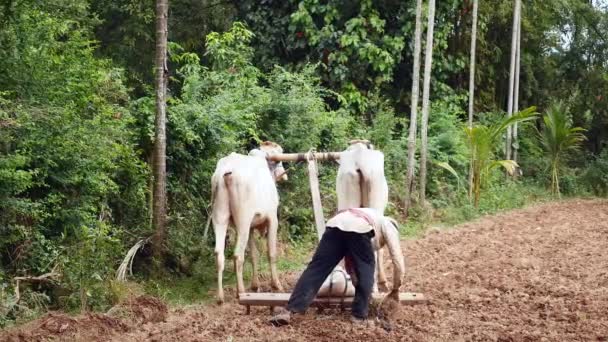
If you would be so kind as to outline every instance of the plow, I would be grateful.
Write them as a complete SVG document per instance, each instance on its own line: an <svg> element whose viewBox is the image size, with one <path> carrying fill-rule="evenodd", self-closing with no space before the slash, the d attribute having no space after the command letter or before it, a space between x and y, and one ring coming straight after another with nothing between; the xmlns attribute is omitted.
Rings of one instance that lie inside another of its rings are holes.
<svg viewBox="0 0 608 342"><path fill-rule="evenodd" d="M274 307L286 306L291 293L275 293L265 292L263 293L241 293L239 296L239 304L245 306L247 315L251 313L251 306L268 306L272 314ZM354 297L350 296L337 296L321 297L317 296L310 307L315 307L319 309L334 308L339 308L343 310L350 308ZM420 293L403 292L399 294L399 303L402 305L414 305L427 303L427 299ZM380 293L371 295L373 300L383 300L385 295Z"/></svg>
<svg viewBox="0 0 608 342"><path fill-rule="evenodd" d="M317 161L338 161L342 152L318 152L310 151L306 153L284 153L267 156L267 160L278 162L297 162L306 161L308 165L308 170L309 182L316 228L319 241L325 230L325 221L319 187ZM238 301L240 305L245 306L247 315L251 313L251 306L264 306L269 307L271 313L275 307L286 306L290 297L291 293L282 293L264 292L260 293L250 292L240 293ZM323 295L317 295L311 306L322 310L328 308L339 308L343 310L350 308L354 299L352 291L346 291L347 288L352 287L351 279L347 279L345 284L343 293L338 293L332 292L330 287L330 293ZM399 295L399 303L402 305L414 305L426 303L427 299L422 293L402 292ZM372 300L383 300L387 294L379 293L372 294Z"/></svg>

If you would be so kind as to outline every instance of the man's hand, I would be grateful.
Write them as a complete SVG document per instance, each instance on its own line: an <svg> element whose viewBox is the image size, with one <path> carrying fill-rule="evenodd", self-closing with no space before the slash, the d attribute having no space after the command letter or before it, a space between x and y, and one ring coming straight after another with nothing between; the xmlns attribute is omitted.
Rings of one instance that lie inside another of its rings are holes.
<svg viewBox="0 0 608 342"><path fill-rule="evenodd" d="M399 300L399 289L397 288L398 289L394 289L386 296L389 298L398 302Z"/></svg>

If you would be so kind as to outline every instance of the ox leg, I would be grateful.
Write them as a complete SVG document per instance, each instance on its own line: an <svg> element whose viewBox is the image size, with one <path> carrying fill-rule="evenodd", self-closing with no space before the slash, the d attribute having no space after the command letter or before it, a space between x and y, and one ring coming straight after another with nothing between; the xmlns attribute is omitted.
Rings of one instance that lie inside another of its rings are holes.
<svg viewBox="0 0 608 342"><path fill-rule="evenodd" d="M214 223L215 236L216 240L215 245L216 263L217 267L217 283L218 281L217 300L220 305L224 302L223 281L223 273L225 260L224 251L224 243L228 226L229 225L220 225Z"/></svg>
<svg viewBox="0 0 608 342"><path fill-rule="evenodd" d="M380 248L377 252L377 262L376 264L378 277L377 275L377 283L379 290L384 291L388 291L387 281L384 264L384 257L383 248Z"/></svg>
<svg viewBox="0 0 608 342"><path fill-rule="evenodd" d="M255 240L255 235L253 231L251 231L248 241L250 256L251 254L252 272L252 280L251 289L257 292L260 286L259 280L258 267L258 252Z"/></svg>
<svg viewBox="0 0 608 342"><path fill-rule="evenodd" d="M237 296L240 296L240 294L245 292L245 288L243 278L243 269L245 250L249 239L250 231L250 225L251 219L247 220L239 219L237 225L237 238L235 247L234 252L234 257L235 267L237 278Z"/></svg>
<svg viewBox="0 0 608 342"><path fill-rule="evenodd" d="M217 189L216 197L213 206L212 220L215 237L215 250L217 270L217 283L218 287L217 296L217 300L220 304L224 302L223 281L223 273L225 265L225 244L226 236L230 220L230 213L228 193L222 183L220 183Z"/></svg>
<svg viewBox="0 0 608 342"><path fill-rule="evenodd" d="M268 256L269 261L271 270L271 281L273 289L279 292L283 292L283 289L278 276L278 272L276 267L277 249L278 220L276 216L270 218L268 226L268 238L267 242Z"/></svg>
<svg viewBox="0 0 608 342"><path fill-rule="evenodd" d="M379 292L378 285L378 269L376 265L376 268L374 274L374 280L372 289L372 293L376 294ZM379 260L378 259L378 251L375 251L374 254L375 260L377 266L378 264Z"/></svg>

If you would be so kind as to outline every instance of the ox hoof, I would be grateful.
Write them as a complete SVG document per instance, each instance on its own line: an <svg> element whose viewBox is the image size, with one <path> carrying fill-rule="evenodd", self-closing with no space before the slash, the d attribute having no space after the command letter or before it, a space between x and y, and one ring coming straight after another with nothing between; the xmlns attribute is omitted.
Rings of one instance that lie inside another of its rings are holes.
<svg viewBox="0 0 608 342"><path fill-rule="evenodd" d="M389 292L390 289L389 288L387 284L388 283L379 283L378 287L381 292Z"/></svg>
<svg viewBox="0 0 608 342"><path fill-rule="evenodd" d="M224 299L222 298L218 298L216 301L217 305L223 305L224 303Z"/></svg>

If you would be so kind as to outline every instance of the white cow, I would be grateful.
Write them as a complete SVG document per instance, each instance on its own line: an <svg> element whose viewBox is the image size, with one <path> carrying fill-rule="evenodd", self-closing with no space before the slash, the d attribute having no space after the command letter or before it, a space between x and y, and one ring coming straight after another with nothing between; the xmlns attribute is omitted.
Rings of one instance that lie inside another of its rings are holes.
<svg viewBox="0 0 608 342"><path fill-rule="evenodd" d="M352 140L348 148L341 153L337 178L336 185L338 204L338 211L342 210L359 207L376 209L381 214L383 214L388 204L388 186L384 172L384 156L382 152L373 149L373 146L367 140ZM383 253L380 245L377 251L376 269L374 291L377 291L378 286L383 290L387 290L386 281L386 277L383 265Z"/></svg>
<svg viewBox="0 0 608 342"><path fill-rule="evenodd" d="M245 289L242 275L245 250L248 243L252 259L253 271L252 288L257 289L259 282L257 270L257 251L253 237L249 239L250 231L258 229L261 234L267 233L268 253L271 271L272 286L275 290L282 291L276 267L276 250L278 221L277 214L279 202L279 197L275 181L288 180L281 162L268 162L265 156L282 152L281 146L272 142L263 142L259 149L252 150L248 156L234 153L219 160L215 171L212 177L212 189L213 207L212 218L215 236L215 249L217 266L218 288L218 302L223 304L224 298L222 282L224 266L224 250L226 234L229 224L236 228L237 237L234 252L235 268L237 276L237 294L243 293Z"/></svg>

